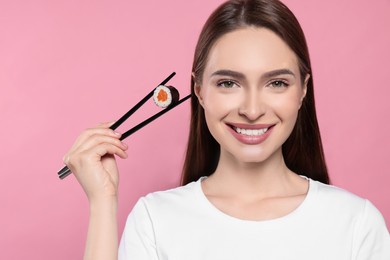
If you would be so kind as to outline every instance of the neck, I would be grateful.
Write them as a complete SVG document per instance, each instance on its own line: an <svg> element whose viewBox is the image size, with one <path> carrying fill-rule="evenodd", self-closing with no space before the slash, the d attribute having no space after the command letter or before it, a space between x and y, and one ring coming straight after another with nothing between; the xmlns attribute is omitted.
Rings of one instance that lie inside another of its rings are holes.
<svg viewBox="0 0 390 260"><path fill-rule="evenodd" d="M222 190L242 196L276 196L288 190L291 186L297 176L287 168L283 158L282 151L279 150L265 161L259 162L240 162L228 153L221 151L219 163L215 173L210 177L210 181L214 181L214 183L218 183L217 188L222 191Z"/></svg>

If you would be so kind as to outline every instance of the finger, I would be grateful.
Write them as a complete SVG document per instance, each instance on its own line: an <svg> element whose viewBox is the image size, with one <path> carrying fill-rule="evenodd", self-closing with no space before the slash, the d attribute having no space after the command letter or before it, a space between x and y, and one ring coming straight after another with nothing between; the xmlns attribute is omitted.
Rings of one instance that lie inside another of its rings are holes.
<svg viewBox="0 0 390 260"><path fill-rule="evenodd" d="M127 150L127 145L120 141L117 135L114 137L105 135L97 134L93 134L80 145L75 149L74 150L76 153L91 149L91 148L100 144L107 143L114 145L118 147L123 150Z"/></svg>
<svg viewBox="0 0 390 260"><path fill-rule="evenodd" d="M68 151L63 157L63 161L66 165L69 160L69 155L75 152L83 143L86 139L90 138L91 135L98 134L110 136L116 138L120 138L121 134L109 128L107 128L115 122L106 122L104 123L100 123L97 127L93 128L89 128L83 131L77 138L74 143Z"/></svg>
<svg viewBox="0 0 390 260"><path fill-rule="evenodd" d="M117 165L114 156L110 155L107 155L102 158L102 163L103 167L110 176L110 177L113 182L117 186L119 182L119 174L117 174Z"/></svg>
<svg viewBox="0 0 390 260"><path fill-rule="evenodd" d="M110 121L108 122L103 122L98 124L97 127L98 128L108 128L114 124L116 122L114 121Z"/></svg>
<svg viewBox="0 0 390 260"><path fill-rule="evenodd" d="M71 152L77 149L81 146L82 146L85 141L93 136L101 135L105 136L109 136L115 138L120 138L121 134L108 128L90 128L85 130L84 130L76 140L73 146L71 147L70 152Z"/></svg>
<svg viewBox="0 0 390 260"><path fill-rule="evenodd" d="M86 167L101 164L102 157L109 155L116 155L123 159L127 158L127 153L116 145L108 143L102 143L92 147L89 150L85 150L81 152L70 153L67 157L66 165L74 172L76 172L80 169Z"/></svg>
<svg viewBox="0 0 390 260"><path fill-rule="evenodd" d="M108 143L104 143L97 146L93 149L95 154L100 157L99 159L108 154L112 155L116 155L123 159L127 158L127 153L122 149L115 145L113 145Z"/></svg>
<svg viewBox="0 0 390 260"><path fill-rule="evenodd" d="M99 136L94 138L90 138L89 142L83 144L79 146L79 148L72 151L68 153L65 159L65 164L72 164L71 160L81 161L84 160L83 157L94 157L94 155L99 155L94 160L100 160L100 158L106 154L114 154L107 150L101 149L101 147L115 146L119 151L117 155L122 158L127 158L127 154L123 152L128 149L127 145L119 140L111 137L103 136Z"/></svg>

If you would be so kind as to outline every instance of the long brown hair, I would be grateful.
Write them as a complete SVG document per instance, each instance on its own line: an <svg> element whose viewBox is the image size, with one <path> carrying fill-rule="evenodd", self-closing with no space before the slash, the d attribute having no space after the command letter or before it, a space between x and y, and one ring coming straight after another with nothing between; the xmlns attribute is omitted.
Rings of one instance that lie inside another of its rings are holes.
<svg viewBox="0 0 390 260"><path fill-rule="evenodd" d="M252 26L266 28L271 30L284 40L297 56L302 82L309 73L310 77L307 84L307 92L299 111L296 124L291 134L282 147L284 159L288 168L297 173L328 184L329 180L316 114L313 87L313 78L307 45L304 34L295 16L284 4L277 0L232 0L224 3L214 11L206 22L199 37L195 52L192 71L194 75L191 80L191 93L195 97L194 88L196 83L200 85L208 55L216 40L225 34L241 28ZM220 146L210 133L206 124L204 110L196 98L191 98L191 117L189 138L187 151L183 169L182 185L198 180L202 176L209 176L215 171L219 160Z"/></svg>

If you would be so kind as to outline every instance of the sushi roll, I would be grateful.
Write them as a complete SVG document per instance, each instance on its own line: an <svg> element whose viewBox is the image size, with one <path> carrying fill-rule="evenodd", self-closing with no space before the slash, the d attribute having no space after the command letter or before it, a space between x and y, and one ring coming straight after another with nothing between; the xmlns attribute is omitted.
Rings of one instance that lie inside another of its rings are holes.
<svg viewBox="0 0 390 260"><path fill-rule="evenodd" d="M179 99L179 93L177 89L171 86L169 86L159 85L154 91L153 99L156 105L162 108L165 108L172 104L176 103Z"/></svg>

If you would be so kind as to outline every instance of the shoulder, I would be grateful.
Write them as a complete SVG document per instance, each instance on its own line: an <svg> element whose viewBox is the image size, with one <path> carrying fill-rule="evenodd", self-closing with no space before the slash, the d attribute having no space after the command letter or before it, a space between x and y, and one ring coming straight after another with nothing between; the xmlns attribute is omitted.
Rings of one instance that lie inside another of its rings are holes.
<svg viewBox="0 0 390 260"><path fill-rule="evenodd" d="M196 194L196 190L199 183L197 182L191 182L189 184L166 190L153 192L146 195L143 199L146 204L164 204L164 205L172 203L179 203L186 200L191 199Z"/></svg>
<svg viewBox="0 0 390 260"><path fill-rule="evenodd" d="M318 195L319 199L332 205L331 209L332 213L335 217L333 223L338 223L337 221L342 220L339 222L344 224L337 227L337 229L344 230L349 226L351 231L352 241L352 250L354 259L390 259L390 237L384 218L377 208L369 201L343 189L330 185L318 184Z"/></svg>
<svg viewBox="0 0 390 260"><path fill-rule="evenodd" d="M197 181L187 185L163 191L154 192L140 198L134 206L127 218L119 249L119 254L122 259L158 259L156 248L157 241L166 241L172 233L178 230L185 230L186 225L185 221L193 214L193 198L196 197Z"/></svg>
<svg viewBox="0 0 390 260"><path fill-rule="evenodd" d="M343 220L355 226L357 232L362 228L382 228L386 229L386 225L383 216L375 206L368 200L341 188L331 185L324 184L313 180L312 182L316 189L312 198L315 205L316 210L320 212L331 219L336 223L338 219L341 221Z"/></svg>
<svg viewBox="0 0 390 260"><path fill-rule="evenodd" d="M168 223L172 221L172 219L177 219L180 217L187 217L194 212L195 203L197 195L198 182L193 182L184 186L162 191L158 191L150 193L145 196L139 198L136 204L135 204L128 217L126 226L130 226L135 223L139 226L146 226L155 225L158 223Z"/></svg>
<svg viewBox="0 0 390 260"><path fill-rule="evenodd" d="M174 232L180 232L188 228L188 223L197 223L203 219L204 208L201 197L199 193L200 183L198 181L177 188L161 191L154 192L140 198L133 208L128 217L126 222L126 226L125 230L134 233L145 233L149 234L148 237L165 236L164 234L174 234Z"/></svg>
<svg viewBox="0 0 390 260"><path fill-rule="evenodd" d="M312 187L310 188L308 197L311 214L321 218L325 221L333 224L338 223L341 225L356 226L354 227L360 226L364 221L367 226L368 222L372 226L376 226L377 224L386 226L383 217L377 208L368 200L341 188L331 185L324 184L316 181L311 180Z"/></svg>
<svg viewBox="0 0 390 260"><path fill-rule="evenodd" d="M190 183L184 186L177 187L172 189L162 191L158 191L150 193L145 196L140 198L136 205L134 209L141 204L143 209L148 211L150 217L157 216L165 215L166 216L172 214L173 212L178 213L181 211L188 211L189 208L194 208L196 203L199 196L198 190L200 179L199 181Z"/></svg>
<svg viewBox="0 0 390 260"><path fill-rule="evenodd" d="M341 210L345 210L352 211L355 213L363 210L367 202L367 200L359 196L339 187L332 185L324 184L320 182L315 181L311 181L311 183L314 187L315 192L314 193L315 198L319 204L327 207L334 208Z"/></svg>

